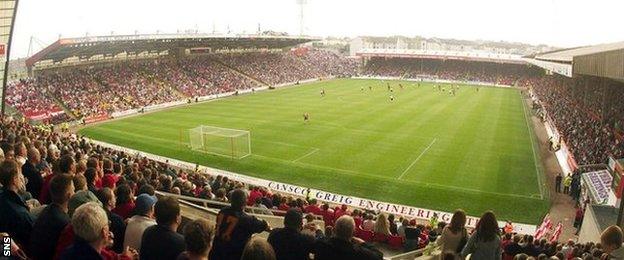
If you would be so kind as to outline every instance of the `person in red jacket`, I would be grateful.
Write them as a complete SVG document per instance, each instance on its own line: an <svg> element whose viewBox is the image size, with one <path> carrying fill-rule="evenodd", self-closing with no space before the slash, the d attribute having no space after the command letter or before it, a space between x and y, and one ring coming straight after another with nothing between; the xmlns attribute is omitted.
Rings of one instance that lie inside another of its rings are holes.
<svg viewBox="0 0 624 260"><path fill-rule="evenodd" d="M252 188L251 186L251 191L250 191L247 203L247 206L251 206L255 203L256 199L264 197L262 193L257 186L253 186Z"/></svg>
<svg viewBox="0 0 624 260"><path fill-rule="evenodd" d="M317 200L315 199L310 199L309 204L309 205L305 207L304 211L306 212L304 213L310 213L316 215L321 215L322 210L321 209L318 205Z"/></svg>
<svg viewBox="0 0 624 260"><path fill-rule="evenodd" d="M330 210L328 203L324 203L321 207L321 214L325 223L326 226L333 226L335 218L334 217L334 212L331 208Z"/></svg>
<svg viewBox="0 0 624 260"><path fill-rule="evenodd" d="M124 220L132 216L135 207L134 196L132 189L128 185L124 184L119 186L116 188L115 193L117 200L116 206L111 212L120 215Z"/></svg>
<svg viewBox="0 0 624 260"><path fill-rule="evenodd" d="M73 176L75 174L76 168L74 159L71 155L67 154L61 157L58 162L58 167L54 174L45 177L41 192L40 191L39 202L42 204L48 204L51 202L50 193L50 183L53 177L59 174L68 174Z"/></svg>
<svg viewBox="0 0 624 260"><path fill-rule="evenodd" d="M113 170L113 162L109 159L107 158L103 160L103 170L104 174L102 177L102 185L103 187L107 187L113 189L115 189L117 181L119 180L119 175L114 173Z"/></svg>

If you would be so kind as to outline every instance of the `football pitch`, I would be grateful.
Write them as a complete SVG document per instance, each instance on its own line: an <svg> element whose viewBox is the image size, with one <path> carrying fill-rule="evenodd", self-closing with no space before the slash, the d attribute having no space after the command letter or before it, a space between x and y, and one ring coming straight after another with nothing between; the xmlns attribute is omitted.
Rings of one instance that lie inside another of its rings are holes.
<svg viewBox="0 0 624 260"><path fill-rule="evenodd" d="M547 195L542 192L543 178L534 134L529 118L529 108L525 106L519 89L461 86L454 97L448 93L449 85L444 85L446 92L437 91L433 83L422 83L394 81L337 79L237 96L111 121L81 129L80 133L91 138L151 153L270 180L365 198L451 212L462 207L469 215L478 216L486 210L493 210L500 220L510 219L515 222L538 223L549 206ZM240 160L193 151L188 148L188 135L180 132L200 125L216 126L250 131L252 155ZM303 113L310 114L310 121L304 124ZM394 88L392 93L387 90L386 82ZM320 94L321 88L327 92L323 98Z"/></svg>

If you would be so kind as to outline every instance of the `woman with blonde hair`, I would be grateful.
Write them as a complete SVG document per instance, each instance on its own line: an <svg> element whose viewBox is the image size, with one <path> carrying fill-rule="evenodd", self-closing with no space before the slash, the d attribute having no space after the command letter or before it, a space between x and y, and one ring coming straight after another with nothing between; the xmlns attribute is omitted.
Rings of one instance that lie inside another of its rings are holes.
<svg viewBox="0 0 624 260"><path fill-rule="evenodd" d="M389 222L385 214L381 213L378 217L376 223L375 221L374 229L374 233L381 234L388 236L390 235Z"/></svg>
<svg viewBox="0 0 624 260"><path fill-rule="evenodd" d="M452 252L453 253L460 253L468 238L468 234L465 227L466 221L466 215L464 211L459 209L454 212L450 224L444 227L439 238L438 238L436 242L440 249L442 253Z"/></svg>

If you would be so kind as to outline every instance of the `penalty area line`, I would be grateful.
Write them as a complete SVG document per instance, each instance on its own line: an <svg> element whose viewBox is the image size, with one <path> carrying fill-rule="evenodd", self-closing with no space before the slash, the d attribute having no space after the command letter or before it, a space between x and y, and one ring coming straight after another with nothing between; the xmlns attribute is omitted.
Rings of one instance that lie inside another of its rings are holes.
<svg viewBox="0 0 624 260"><path fill-rule="evenodd" d="M318 151L320 150L318 148L314 148L311 152L309 152L302 156L292 161L294 162L298 162L298 161L307 157L313 154Z"/></svg>
<svg viewBox="0 0 624 260"><path fill-rule="evenodd" d="M398 178L400 180L418 161L431 147L437 140L437 138L434 138L432 141L419 155L401 174Z"/></svg>

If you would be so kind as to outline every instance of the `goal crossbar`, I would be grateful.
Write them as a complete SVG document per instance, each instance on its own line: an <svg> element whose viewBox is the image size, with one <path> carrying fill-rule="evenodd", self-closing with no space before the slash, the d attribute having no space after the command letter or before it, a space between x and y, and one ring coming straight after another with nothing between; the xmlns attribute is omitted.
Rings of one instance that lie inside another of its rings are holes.
<svg viewBox="0 0 624 260"><path fill-rule="evenodd" d="M251 149L250 132L245 130L233 129L211 126L202 125L189 130L189 135L190 147L192 150L223 156L240 159L251 155Z"/></svg>
<svg viewBox="0 0 624 260"><path fill-rule="evenodd" d="M251 132L245 130L233 129L219 127L209 126L202 125L195 128L192 128L191 131L198 131L202 133L207 134L218 136L227 137L236 137L246 135L247 135Z"/></svg>

